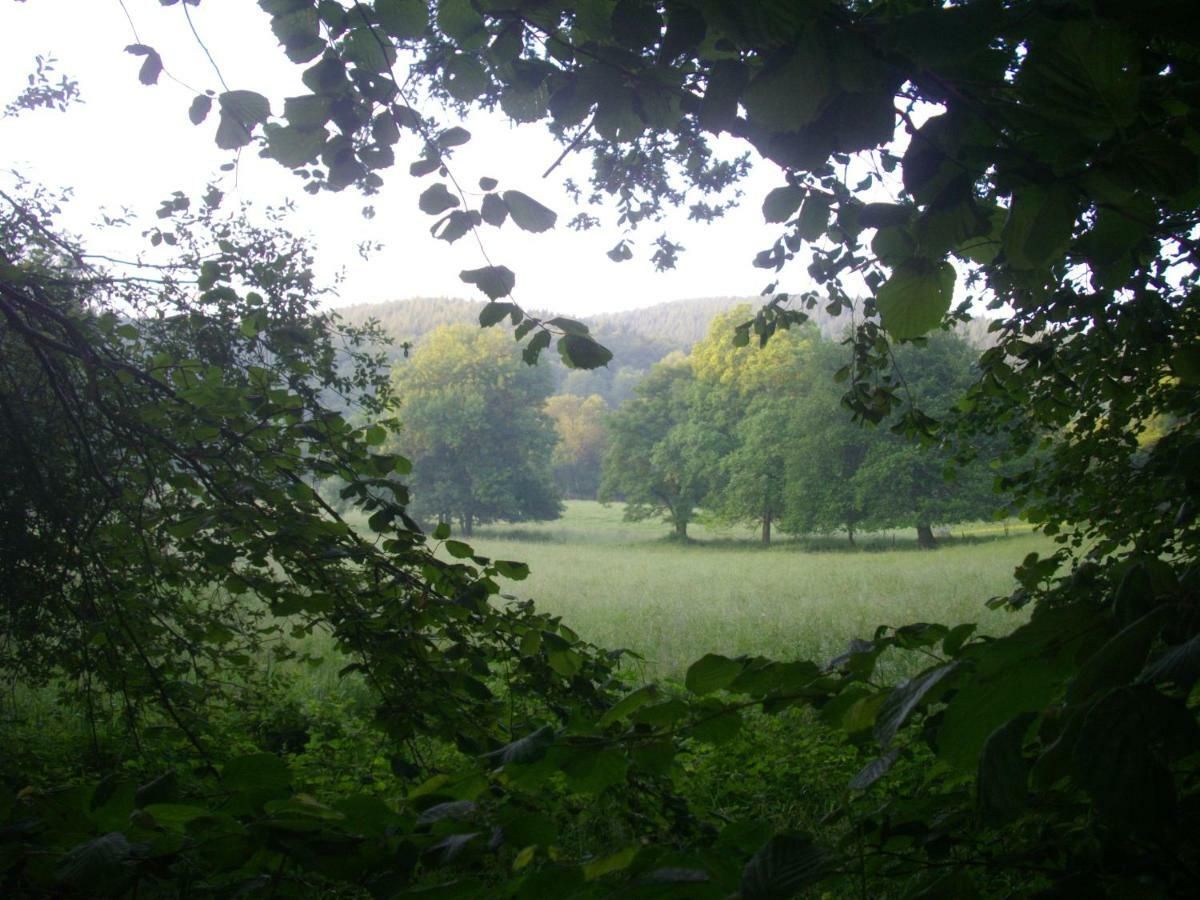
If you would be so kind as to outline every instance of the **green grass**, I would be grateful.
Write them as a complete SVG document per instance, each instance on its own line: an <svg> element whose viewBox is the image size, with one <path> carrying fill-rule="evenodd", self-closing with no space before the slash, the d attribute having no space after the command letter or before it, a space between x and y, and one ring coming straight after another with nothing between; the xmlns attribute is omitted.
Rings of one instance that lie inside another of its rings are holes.
<svg viewBox="0 0 1200 900"><path fill-rule="evenodd" d="M1011 591L1013 568L1032 550L1044 551L1051 543L1022 524L955 526L936 551L917 550L914 533L868 535L851 549L843 536L784 540L764 549L748 529L697 526L691 530L695 541L682 545L666 539L669 529L660 522L623 523L620 507L573 500L560 521L480 528L472 542L478 553L530 563L531 577L505 587L520 598L532 597L543 610L559 615L584 638L605 647L626 647L646 657L646 677L677 677L703 653L761 654L778 658L829 658L843 651L850 638L869 637L876 625L931 621L948 623L977 622L983 632L1000 633L1018 624L1011 614L986 609L984 600Z"/></svg>

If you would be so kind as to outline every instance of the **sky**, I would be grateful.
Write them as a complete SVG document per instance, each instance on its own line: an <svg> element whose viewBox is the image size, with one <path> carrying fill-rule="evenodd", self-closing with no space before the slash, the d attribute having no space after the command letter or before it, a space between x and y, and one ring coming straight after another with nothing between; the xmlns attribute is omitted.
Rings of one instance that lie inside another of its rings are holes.
<svg viewBox="0 0 1200 900"><path fill-rule="evenodd" d="M72 187L75 196L62 221L71 230L86 236L89 250L127 258L146 245L140 231L154 224L158 203L178 189L197 197L214 179L229 198L261 208L291 200L296 205L287 227L313 239L321 279L330 284L341 273L334 304L380 302L418 296L482 297L458 278L459 271L486 265L479 248L468 236L451 245L428 234L434 219L417 210L417 197L434 180L410 178L406 164L419 156L420 140L408 133L397 147L397 166L383 172L385 187L370 199L353 190L309 196L294 175L246 147L232 173L219 170L235 157L214 145L215 115L199 127L189 123L186 110L197 91L222 89L215 70L192 35L180 4L165 8L156 0L87 0L28 0L0 5L0 108L22 91L37 54L55 56L57 71L78 80L84 102L65 112L41 111L0 119L1 171L14 170L49 187ZM515 297L524 307L582 316L692 297L757 295L772 275L751 266L754 254L774 242L779 226L765 226L760 211L762 196L784 181L779 168L759 159L744 184L743 205L713 225L690 224L683 213L638 229L639 257L618 265L603 255L623 235L611 226L580 233L565 226L578 209L561 185L566 175L586 184L587 159L572 156L549 179L541 177L562 150L540 124L512 125L502 115L478 114L464 122L474 139L455 154L453 171L465 186L486 175L538 199L560 215L554 231L532 236L511 226L480 229L489 257L517 273ZM255 90L267 96L278 113L284 97L306 92L298 80L303 67L288 63L270 30L268 18L252 0L206 0L190 10L195 26L230 88ZM649 263L651 241L664 231L686 248L676 271L658 274ZM155 86L143 86L136 77L142 60L123 51L131 43L146 43L160 52L167 70ZM94 228L100 210L138 213L140 228ZM785 270L781 290L801 291L808 287L802 265ZM364 261L358 250L364 242L384 245ZM731 155L742 149L732 141L720 146ZM369 203L377 213L368 221L361 212ZM422 112L439 112L428 100Z"/></svg>

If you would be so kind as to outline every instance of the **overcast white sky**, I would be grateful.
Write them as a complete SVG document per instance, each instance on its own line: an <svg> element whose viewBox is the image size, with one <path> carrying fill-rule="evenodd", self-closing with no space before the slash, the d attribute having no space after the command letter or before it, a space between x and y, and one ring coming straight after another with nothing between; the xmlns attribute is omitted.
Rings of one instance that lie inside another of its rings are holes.
<svg viewBox="0 0 1200 900"><path fill-rule="evenodd" d="M199 195L208 180L218 178L229 196L262 206L293 198L297 207L290 228L313 237L322 273L329 281L340 268L346 275L337 303L376 302L415 296L475 296L457 272L485 264L469 237L449 245L428 235L433 219L417 210L417 195L432 181L409 178L406 165L419 154L419 140L408 134L397 147L397 166L383 173L386 184L380 196L365 198L351 190L312 197L300 191L300 181L272 161L260 160L251 147L242 153L236 175L218 171L232 157L214 144L215 116L197 128L186 117L194 89L221 89L215 73L191 35L180 5L165 8L156 0L124 0L141 42L156 47L177 83L164 75L156 86L144 87L136 79L141 60L122 51L136 39L118 0L11 0L0 6L0 108L21 91L38 53L55 55L59 71L78 79L85 102L64 114L45 110L0 121L1 165L49 186L72 186L76 195L67 225L87 235L90 250L129 256L143 243L138 230L97 232L88 228L98 210L128 207L152 224L158 203L176 189ZM516 298L526 307L582 315L698 296L756 295L771 274L750 266L755 253L773 242L778 227L763 225L760 199L783 179L775 165L759 162L747 183L743 207L711 227L687 223L684 216L638 229L639 258L617 265L603 255L621 235L607 226L582 234L564 227L577 210L560 186L565 173L584 183L587 162L579 158L544 181L541 175L562 150L539 125L512 126L501 116L478 116L465 123L476 137L455 156L454 172L466 187L486 175L533 196L560 213L555 231L533 236L511 227L482 229L490 257L517 272ZM300 68L289 63L277 46L266 17L252 0L205 0L190 13L231 89L254 89L269 96L277 112L286 96L302 93ZM664 230L687 248L677 272L657 274L649 264L650 242ZM362 241L383 242L385 248L364 263L356 250ZM803 266L794 265L783 289L804 289ZM365 221L360 212L370 202L378 213Z"/></svg>

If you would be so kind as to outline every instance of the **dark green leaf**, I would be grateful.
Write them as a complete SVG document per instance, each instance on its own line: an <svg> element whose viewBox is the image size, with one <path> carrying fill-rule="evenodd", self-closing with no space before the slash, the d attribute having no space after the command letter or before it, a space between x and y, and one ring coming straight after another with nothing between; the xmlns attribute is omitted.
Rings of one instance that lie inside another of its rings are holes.
<svg viewBox="0 0 1200 900"><path fill-rule="evenodd" d="M762 207L764 219L769 223L781 223L787 221L799 208L804 196L804 191L797 187L788 185L771 190L764 200Z"/></svg>
<svg viewBox="0 0 1200 900"><path fill-rule="evenodd" d="M1032 762L1023 753L1024 737L1035 717L1033 713L1022 713L1000 727L989 736L982 749L977 776L977 797L981 812L990 819L1004 821L1012 818L1023 810L1027 802L1029 777Z"/></svg>
<svg viewBox="0 0 1200 900"><path fill-rule="evenodd" d="M874 736L881 745L887 746L914 711L931 700L936 699L935 689L959 668L959 662L953 662L927 671L919 676L905 681L892 690L888 695L879 711L874 730Z"/></svg>
<svg viewBox="0 0 1200 900"><path fill-rule="evenodd" d="M727 687L741 671L744 665L740 662L717 654L707 654L688 668L685 679L685 686L693 693L703 695Z"/></svg>
<svg viewBox="0 0 1200 900"><path fill-rule="evenodd" d="M806 837L792 834L780 834L771 838L750 860L743 871L740 896L746 900L786 900L820 879L830 861L829 854Z"/></svg>
<svg viewBox="0 0 1200 900"><path fill-rule="evenodd" d="M422 36L429 24L429 4L424 0L376 0L374 8L383 29L390 36L399 40L415 39Z"/></svg>
<svg viewBox="0 0 1200 900"><path fill-rule="evenodd" d="M956 277L953 267L948 263L913 258L898 265L891 276L877 292L876 301L883 327L895 338L900 339L919 337L938 326L952 303Z"/></svg>
<svg viewBox="0 0 1200 900"><path fill-rule="evenodd" d="M460 271L460 279L469 284L474 284L491 300L510 294L515 286L515 274L505 266L489 266L478 269ZM494 308L487 316L488 321L485 321L485 313L492 305L480 312L480 323L486 326L495 324L516 308L511 304L500 304L508 309L498 313Z"/></svg>
<svg viewBox="0 0 1200 900"><path fill-rule="evenodd" d="M428 188L419 196L419 208L424 212L430 215L436 215L459 205L459 198L451 193L445 183L439 182Z"/></svg>
<svg viewBox="0 0 1200 900"><path fill-rule="evenodd" d="M523 230L535 233L543 232L553 227L558 216L553 211L521 192L511 190L503 192L502 197L515 223Z"/></svg>
<svg viewBox="0 0 1200 900"><path fill-rule="evenodd" d="M558 340L557 345L560 356L567 367L573 369L594 369L606 365L612 358L612 353L589 336L574 334L566 334ZM549 341L549 332L541 332L547 335L547 344Z"/></svg>

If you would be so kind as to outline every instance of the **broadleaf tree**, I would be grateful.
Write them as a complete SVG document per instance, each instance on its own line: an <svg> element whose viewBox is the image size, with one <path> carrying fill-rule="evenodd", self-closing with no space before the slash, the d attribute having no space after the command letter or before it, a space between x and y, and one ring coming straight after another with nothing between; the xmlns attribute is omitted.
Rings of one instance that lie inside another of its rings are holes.
<svg viewBox="0 0 1200 900"><path fill-rule="evenodd" d="M529 367L522 361L519 348L502 332L463 325L439 327L408 358L395 362L393 382L401 425L392 442L411 460L411 510L428 521L458 522L463 536L471 536L475 526L501 519L516 521L553 519L561 514L561 503L549 469L556 438L552 420L541 409L551 390L551 375L545 367Z"/></svg>

